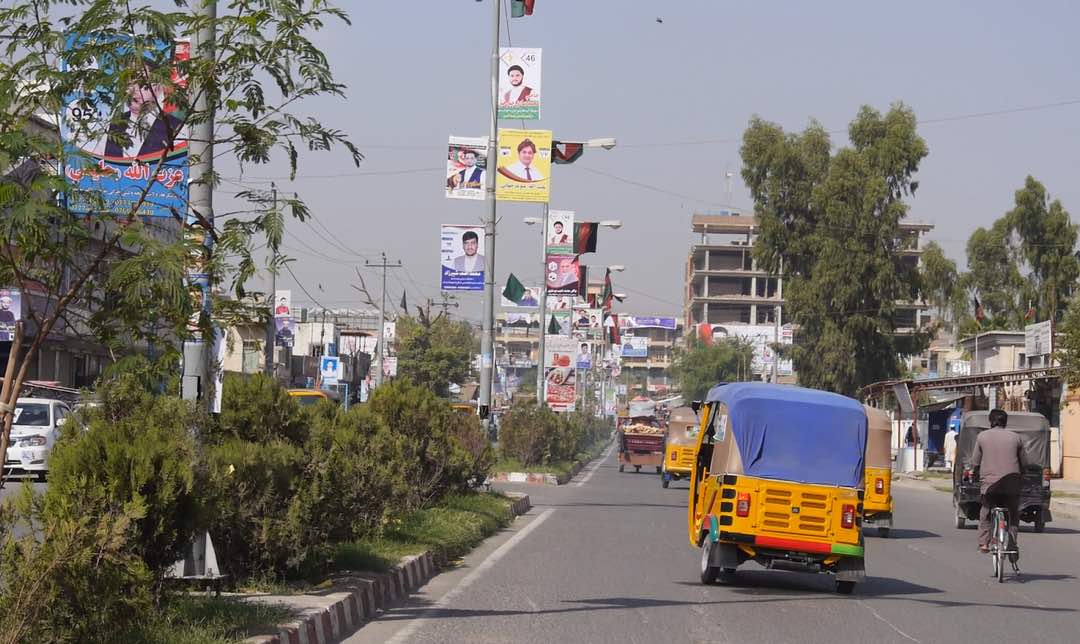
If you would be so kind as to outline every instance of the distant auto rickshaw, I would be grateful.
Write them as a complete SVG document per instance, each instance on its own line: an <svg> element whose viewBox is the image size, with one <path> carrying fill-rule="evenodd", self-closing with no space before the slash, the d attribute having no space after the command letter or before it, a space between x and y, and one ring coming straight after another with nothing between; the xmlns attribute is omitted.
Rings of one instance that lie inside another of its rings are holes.
<svg viewBox="0 0 1080 644"><path fill-rule="evenodd" d="M891 482L892 464L891 443L892 431L891 420L888 414L882 410L865 406L868 424L866 455L865 494L863 504L863 529L876 525L878 536L887 537L893 524L893 499L891 495Z"/></svg>
<svg viewBox="0 0 1080 644"><path fill-rule="evenodd" d="M701 582L711 583L734 574L739 565L750 559L770 569L834 574L838 593L849 594L865 575L863 538L860 530L867 420L863 405L845 396L791 386L759 383L733 383L712 388L704 404L688 503L689 543L701 550Z"/></svg>
<svg viewBox="0 0 1080 644"><path fill-rule="evenodd" d="M322 401L331 399L327 392L321 390L311 389L290 389L288 393L290 397L294 398L301 407L304 407L316 405Z"/></svg>
<svg viewBox="0 0 1080 644"><path fill-rule="evenodd" d="M699 421L693 409L689 407L679 407L671 410L666 438L664 461L662 467L662 488L668 488L671 480L679 480L684 477L689 478L694 466L694 454L699 428Z"/></svg>
<svg viewBox="0 0 1080 644"><path fill-rule="evenodd" d="M1050 506L1051 495L1050 482L1051 477L1050 460L1050 430L1048 421L1042 414L1029 412L1008 412L1007 429L1017 434L1022 442L1031 468L1022 475L1019 521L1033 523L1035 532L1043 532L1046 523L1052 521ZM973 470L971 460L978 435L990 427L988 411L965 412L957 441L955 462L953 470L953 502L955 510L955 526L959 529L965 528L966 520L978 521L981 506L980 483Z"/></svg>

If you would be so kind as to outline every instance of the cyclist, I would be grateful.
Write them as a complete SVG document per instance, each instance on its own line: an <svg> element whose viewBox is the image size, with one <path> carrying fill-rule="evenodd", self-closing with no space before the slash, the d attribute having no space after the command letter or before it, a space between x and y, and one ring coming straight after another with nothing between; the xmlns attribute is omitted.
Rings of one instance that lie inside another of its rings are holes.
<svg viewBox="0 0 1080 644"><path fill-rule="evenodd" d="M1007 430L1008 415L1002 409L994 409L988 414L991 428L978 434L972 456L973 472L980 482L980 490L982 503L978 533L978 547L981 552L989 552L990 527L990 512L995 507L1001 507L1007 510L1010 536L1009 550L1016 550L1016 545L1019 517L1019 497L1021 489L1022 473L1029 464L1019 436ZM1015 562L1017 555L1010 555L1010 560Z"/></svg>

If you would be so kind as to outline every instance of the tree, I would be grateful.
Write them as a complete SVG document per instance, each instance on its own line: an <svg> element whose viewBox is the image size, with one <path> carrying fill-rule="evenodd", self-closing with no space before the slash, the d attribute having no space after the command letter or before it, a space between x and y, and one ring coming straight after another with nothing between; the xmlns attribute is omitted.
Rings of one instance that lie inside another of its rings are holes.
<svg viewBox="0 0 1080 644"><path fill-rule="evenodd" d="M471 375L473 357L479 349L479 344L467 322L453 320L441 313L432 319L427 311L420 310L416 318L401 315L397 322L397 352L399 376L407 377L417 384L428 388L444 398L449 395L449 384L462 382Z"/></svg>
<svg viewBox="0 0 1080 644"><path fill-rule="evenodd" d="M920 295L918 268L902 261L899 251L904 243L899 226L909 209L903 200L919 187L913 178L928 148L917 132L914 112L898 103L885 114L864 106L848 128L850 145L832 152L829 134L816 121L800 134L787 133L779 126L754 117L742 138L743 177L753 197L760 230L754 249L756 261L767 270L783 275L789 318L799 329L791 354L803 385L853 395L861 385L895 376L899 368L898 356L919 353L930 340L921 330L907 335L897 335L896 302L917 300Z"/></svg>
<svg viewBox="0 0 1080 644"><path fill-rule="evenodd" d="M676 347L672 369L672 373L685 400L703 400L711 387L719 383L738 380L740 375L745 372L744 365L749 365L752 360L753 349L749 344L730 338L710 344L691 335L685 347Z"/></svg>
<svg viewBox="0 0 1080 644"><path fill-rule="evenodd" d="M1063 337L1057 349L1055 358L1059 360L1065 371L1064 379L1069 387L1074 389L1080 386L1080 298L1075 298L1070 301L1059 330Z"/></svg>
<svg viewBox="0 0 1080 644"><path fill-rule="evenodd" d="M79 188L64 175L97 158L70 154L57 134L63 125L81 139L102 141L104 146L129 147L135 137L160 137L160 149L175 149L190 125L214 121L213 154L218 160L230 158L239 169L283 156L295 175L301 149L320 151L342 146L356 164L362 156L344 135L295 110L308 98L343 95L343 87L334 81L326 56L310 38L330 19L348 20L343 12L322 2L234 0L212 24L194 8L206 0L176 0L171 11L105 0L15 0L0 8L0 36L5 54L0 62L0 169L15 168L0 185L0 233L7 242L0 250L0 285L18 287L25 295L25 330L18 324L0 399L4 406L0 453L5 449L11 426L10 409L45 338L60 331L89 336L119 354L146 343L162 341L175 359L179 340L192 336L187 321L198 318L201 336L209 337L210 323L185 284L187 273L202 272L240 298L256 267L253 237L262 237L274 252L280 244L286 207L302 221L308 212L300 199L285 199L275 208L264 191L245 191L236 196L245 206L216 216L190 207L185 192L175 192L175 166L167 166L167 153L145 166L131 163L132 178L141 174L145 184L121 202L93 187ZM166 188L183 201L168 217L145 217L153 191ZM206 27L217 33L216 48L197 43L188 60L174 56L174 42L189 41ZM216 186L220 175L191 176L190 186ZM95 162L93 172L117 173L111 165ZM22 352L22 336L33 337ZM216 250L207 257L208 239Z"/></svg>
<svg viewBox="0 0 1080 644"><path fill-rule="evenodd" d="M963 282L978 299L983 308L986 318L978 325L972 316L962 326L965 330L976 331L980 328L1001 329L1013 329L1022 328L1028 302L1036 294L1021 272L1019 251L1014 242L1008 222L1005 218L1000 218L988 229L980 227L973 232L967 243L968 272L964 276Z"/></svg>
<svg viewBox="0 0 1080 644"><path fill-rule="evenodd" d="M931 304L936 308L937 318L947 329L955 327L956 320L953 306L956 301L956 296L961 290L958 283L959 273L955 261L946 257L942 248L935 241L930 241L924 247L921 258L922 274L921 278L924 292Z"/></svg>
<svg viewBox="0 0 1080 644"><path fill-rule="evenodd" d="M1019 238L1019 248L1022 256L1031 270L1031 276L1036 288L1036 319L1041 320L1050 319L1061 320L1080 270L1080 264L1076 256L1077 226L1071 223L1070 216L1058 199L1050 201L1045 187L1030 175L1025 178L1024 187L1015 192L1015 207L1005 215L1011 230L1015 231Z"/></svg>

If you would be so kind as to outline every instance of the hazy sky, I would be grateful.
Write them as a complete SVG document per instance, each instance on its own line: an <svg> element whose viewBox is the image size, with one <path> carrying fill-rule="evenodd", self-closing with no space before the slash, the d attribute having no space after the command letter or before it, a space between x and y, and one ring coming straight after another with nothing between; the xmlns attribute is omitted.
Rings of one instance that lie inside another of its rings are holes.
<svg viewBox="0 0 1080 644"><path fill-rule="evenodd" d="M551 208L575 210L582 219L622 219L622 230L601 232L599 253L585 256L591 265L626 264L615 288L631 295L623 308L639 314L680 315L691 213L720 209L726 200L725 171L734 171L733 206L750 209L750 199L740 179L739 139L753 114L798 130L814 117L830 129L843 129L863 103L883 110L899 99L914 108L931 151L921 168L910 218L935 224L932 234L962 265L966 240L975 227L986 226L1012 206L1013 193L1030 172L1080 219L1080 88L1076 69L1080 47L1075 37L1080 11L1073 2L799 2L538 0L535 16L509 21L512 44L543 48L543 120L528 125L553 131L557 139L617 137L615 151L589 150L577 164L553 169ZM410 303L439 294L439 223L478 223L486 211L484 203L446 200L442 188L447 135L485 136L489 125L489 0L367 1L338 2L351 13L353 27L334 26L317 37L347 89L348 100L310 102L307 108L328 124L348 131L367 157L357 170L342 153L305 156L296 182L277 181L281 191L299 191L324 225L290 223L285 243L298 279L325 306L357 305L355 267L383 252L407 267L392 273L387 293L395 304L406 289ZM540 279L540 231L521 223L523 217L540 215L541 205L501 205L496 269L500 285L511 270L529 285ZM251 169L243 180L248 186L285 173L281 167ZM479 320L480 297L459 296L461 316ZM945 118L1065 102L1063 106L954 120ZM295 303L308 300L286 272L278 287L293 288ZM378 297L378 279L368 270L368 284Z"/></svg>

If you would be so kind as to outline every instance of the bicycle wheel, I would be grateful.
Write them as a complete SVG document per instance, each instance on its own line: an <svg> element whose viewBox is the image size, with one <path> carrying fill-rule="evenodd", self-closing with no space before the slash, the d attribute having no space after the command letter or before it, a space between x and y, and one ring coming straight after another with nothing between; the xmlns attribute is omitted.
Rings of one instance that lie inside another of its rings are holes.
<svg viewBox="0 0 1080 644"><path fill-rule="evenodd" d="M999 554L997 558L996 575L999 583L1003 582L1006 553L1008 549L1008 543L1007 526L1002 512L999 511L995 513L995 540L997 543L997 551Z"/></svg>

